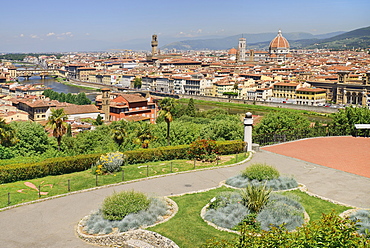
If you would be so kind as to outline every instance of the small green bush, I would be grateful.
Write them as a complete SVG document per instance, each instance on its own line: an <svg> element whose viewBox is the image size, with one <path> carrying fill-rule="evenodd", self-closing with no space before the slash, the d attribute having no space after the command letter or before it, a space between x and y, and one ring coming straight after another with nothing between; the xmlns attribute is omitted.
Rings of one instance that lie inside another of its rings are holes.
<svg viewBox="0 0 370 248"><path fill-rule="evenodd" d="M259 181L265 180L269 180L279 178L280 174L277 169L269 165L258 163L254 164L253 164L245 169L242 173L243 176L248 178L252 180L255 179Z"/></svg>
<svg viewBox="0 0 370 248"><path fill-rule="evenodd" d="M102 212L105 219L110 220L121 220L127 215L131 213L136 213L149 207L150 201L146 195L140 192L130 191L121 191L123 192L116 193L104 199L102 207Z"/></svg>

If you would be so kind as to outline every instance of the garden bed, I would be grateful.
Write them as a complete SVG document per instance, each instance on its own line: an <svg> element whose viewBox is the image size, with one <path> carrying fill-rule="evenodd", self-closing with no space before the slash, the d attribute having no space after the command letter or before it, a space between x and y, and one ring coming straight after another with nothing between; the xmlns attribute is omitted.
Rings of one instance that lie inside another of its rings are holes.
<svg viewBox="0 0 370 248"><path fill-rule="evenodd" d="M86 242L91 244L104 246L123 247L138 247L134 244L145 244L145 247L153 247L174 248L178 247L174 242L167 238L155 232L150 231L142 229L145 228L152 227L161 223L167 222L169 220L177 213L178 207L176 203L172 200L166 197L165 198L167 205L167 211L166 215L161 216L155 223L149 226L143 226L138 229L133 230L129 230L125 232L119 232L118 228L113 228L113 232L106 234L88 234L85 229L86 225L86 221L91 217L91 215L85 216L78 224L76 229L78 236Z"/></svg>

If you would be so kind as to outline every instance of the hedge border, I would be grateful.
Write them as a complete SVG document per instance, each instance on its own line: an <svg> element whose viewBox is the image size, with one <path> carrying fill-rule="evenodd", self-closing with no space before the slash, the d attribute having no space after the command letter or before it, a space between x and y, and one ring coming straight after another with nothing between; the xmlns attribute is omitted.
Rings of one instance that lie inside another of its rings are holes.
<svg viewBox="0 0 370 248"><path fill-rule="evenodd" d="M89 169L99 159L102 154L88 154L86 155L81 155L70 157L59 157L45 160L41 162L31 163L20 163L0 166L0 183L8 183L17 181L26 180L52 175L58 175L82 171ZM181 145L179 146L172 146L147 149L141 149L123 152L127 158L127 162L130 164L142 163L156 161L163 161L177 159L190 159L189 151L190 145ZM224 155L242 152L246 143L242 141L216 141L217 150L220 155Z"/></svg>

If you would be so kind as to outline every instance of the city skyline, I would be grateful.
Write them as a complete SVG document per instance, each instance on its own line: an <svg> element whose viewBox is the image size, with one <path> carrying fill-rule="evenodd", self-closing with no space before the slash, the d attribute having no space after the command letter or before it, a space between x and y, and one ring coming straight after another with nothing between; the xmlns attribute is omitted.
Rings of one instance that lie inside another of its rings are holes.
<svg viewBox="0 0 370 248"><path fill-rule="evenodd" d="M0 52L46 52L91 51L114 49L128 49L140 45L150 51L150 36L155 33L159 36L159 46L166 45L166 42L209 37L224 37L242 33L249 34L255 33L276 32L281 28L284 33L295 32L305 32L315 34L320 34L341 31L349 31L370 25L370 17L366 14L370 6L370 2L365 0L352 0L300 1L286 0L277 2L268 0L256 1L247 1L237 0L225 1L217 0L213 1L191 0L185 2L164 0L152 1L145 0L133 1L123 1L113 0L101 1L91 0L51 2L39 0L33 1L20 0L2 2L2 24L0 28Z"/></svg>

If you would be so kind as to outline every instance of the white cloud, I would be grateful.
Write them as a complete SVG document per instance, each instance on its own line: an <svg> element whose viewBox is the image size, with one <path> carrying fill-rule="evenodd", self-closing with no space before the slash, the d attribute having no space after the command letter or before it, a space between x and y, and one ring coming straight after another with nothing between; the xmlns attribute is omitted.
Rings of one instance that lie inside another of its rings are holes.
<svg viewBox="0 0 370 248"><path fill-rule="evenodd" d="M40 38L36 35L32 34L29 36L33 39L35 39Z"/></svg>
<svg viewBox="0 0 370 248"><path fill-rule="evenodd" d="M51 32L46 35L47 36L55 36L55 33L53 32Z"/></svg>
<svg viewBox="0 0 370 248"><path fill-rule="evenodd" d="M24 34L20 34L20 37L24 37Z"/></svg>

